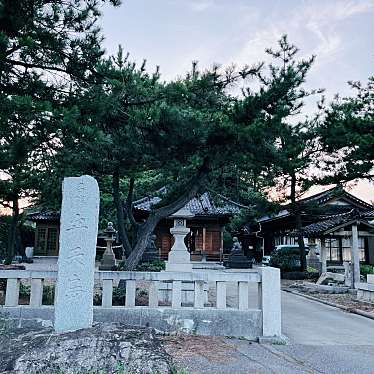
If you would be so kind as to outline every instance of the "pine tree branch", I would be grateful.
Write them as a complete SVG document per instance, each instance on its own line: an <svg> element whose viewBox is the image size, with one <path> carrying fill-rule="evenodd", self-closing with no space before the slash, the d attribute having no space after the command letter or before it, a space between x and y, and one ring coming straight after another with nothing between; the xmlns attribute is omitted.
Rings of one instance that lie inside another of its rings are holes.
<svg viewBox="0 0 374 374"><path fill-rule="evenodd" d="M200 168L197 174L191 179L190 183L188 183L184 193L174 202L166 206L159 208L152 213L151 212L151 216L158 220L162 219L169 216L185 206L186 203L196 196L196 195L205 184L207 175L208 175L210 169L209 166L209 159L205 157L203 164Z"/></svg>

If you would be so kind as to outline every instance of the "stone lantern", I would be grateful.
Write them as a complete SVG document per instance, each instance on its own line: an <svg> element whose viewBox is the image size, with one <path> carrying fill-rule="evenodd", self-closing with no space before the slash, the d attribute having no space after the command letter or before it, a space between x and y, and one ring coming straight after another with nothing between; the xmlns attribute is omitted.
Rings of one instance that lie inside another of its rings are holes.
<svg viewBox="0 0 374 374"><path fill-rule="evenodd" d="M108 226L104 232L105 235L106 233L106 238L104 239L106 242L106 249L104 253L101 261L101 265L99 266L99 270L114 270L115 268L115 255L112 248L116 233L112 222L108 222Z"/></svg>
<svg viewBox="0 0 374 374"><path fill-rule="evenodd" d="M186 227L186 222L188 218L191 218L195 216L188 210L183 208L171 216L174 220L174 226L170 229L170 233L174 236L174 243L169 253L168 257L168 261L166 265L166 271L187 272L192 272L192 265L190 259L190 255L184 242L186 235L190 233L190 229Z"/></svg>

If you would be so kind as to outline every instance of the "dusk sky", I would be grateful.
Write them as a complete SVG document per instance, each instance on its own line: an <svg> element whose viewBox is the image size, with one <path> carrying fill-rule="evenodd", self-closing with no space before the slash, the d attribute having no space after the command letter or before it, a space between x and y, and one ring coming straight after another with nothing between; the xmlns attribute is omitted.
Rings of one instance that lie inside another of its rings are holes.
<svg viewBox="0 0 374 374"><path fill-rule="evenodd" d="M348 79L366 81L369 76L374 74L374 0L270 0L266 1L222 0L123 0L123 4L118 8L106 6L103 12L102 28L105 39L104 44L108 54L115 54L120 43L130 54L132 59L139 62L146 58L148 68L151 72L159 64L163 80L168 80L183 75L190 68L192 60L197 60L201 68L210 67L214 62L224 66L234 63L239 66L266 60L265 48L274 46L282 34L287 34L290 41L300 47L300 57L316 55L316 62L311 70L306 84L306 88L324 88L326 97L331 98L337 93L348 96L351 92L347 84ZM374 199L374 184L360 182L351 192L366 200ZM316 99L308 104L306 110L310 115L313 111Z"/></svg>

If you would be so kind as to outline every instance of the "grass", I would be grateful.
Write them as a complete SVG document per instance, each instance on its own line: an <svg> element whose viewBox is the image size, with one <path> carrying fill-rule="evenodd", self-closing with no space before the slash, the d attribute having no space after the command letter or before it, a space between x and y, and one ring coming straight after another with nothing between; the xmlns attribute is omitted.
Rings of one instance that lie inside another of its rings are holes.
<svg viewBox="0 0 374 374"><path fill-rule="evenodd" d="M188 371L185 369L180 369L178 370L174 367L172 367L171 370L171 374L188 374Z"/></svg>

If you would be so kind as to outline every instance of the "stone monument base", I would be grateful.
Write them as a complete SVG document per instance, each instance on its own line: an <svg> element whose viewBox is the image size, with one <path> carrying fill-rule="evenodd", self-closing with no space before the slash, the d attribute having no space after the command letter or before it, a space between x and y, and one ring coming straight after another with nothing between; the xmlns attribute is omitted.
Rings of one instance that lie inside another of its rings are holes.
<svg viewBox="0 0 374 374"><path fill-rule="evenodd" d="M167 271L180 272L192 272L192 264L187 262L185 263L170 263L169 260L166 264L165 270Z"/></svg>
<svg viewBox="0 0 374 374"><path fill-rule="evenodd" d="M224 264L225 267L230 268L252 268L252 262L245 256L243 252L237 252L230 254L228 259Z"/></svg>

